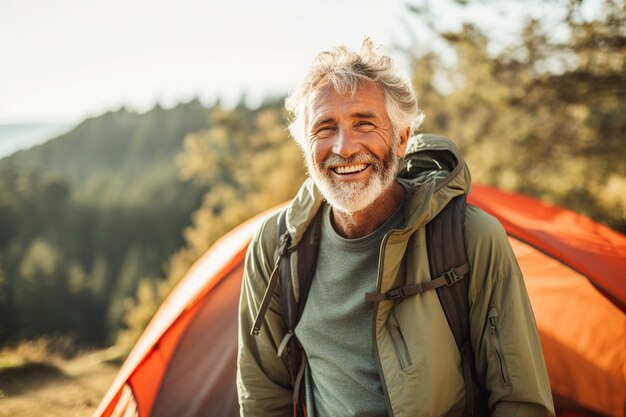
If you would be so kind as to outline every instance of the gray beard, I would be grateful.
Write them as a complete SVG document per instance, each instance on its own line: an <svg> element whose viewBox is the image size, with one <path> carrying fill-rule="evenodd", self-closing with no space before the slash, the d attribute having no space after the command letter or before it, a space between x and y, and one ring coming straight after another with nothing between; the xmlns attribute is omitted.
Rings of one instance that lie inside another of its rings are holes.
<svg viewBox="0 0 626 417"><path fill-rule="evenodd" d="M333 208L349 214L362 211L371 205L392 185L400 165L399 160L396 156L397 144L395 140L389 150L381 160L370 153L355 155L346 159L334 153L321 163L314 161L311 154L305 152L305 159L309 175L313 180L322 195ZM329 166L340 164L357 164L364 163L370 164L373 172L369 180L356 182L344 183L339 182L329 174Z"/></svg>

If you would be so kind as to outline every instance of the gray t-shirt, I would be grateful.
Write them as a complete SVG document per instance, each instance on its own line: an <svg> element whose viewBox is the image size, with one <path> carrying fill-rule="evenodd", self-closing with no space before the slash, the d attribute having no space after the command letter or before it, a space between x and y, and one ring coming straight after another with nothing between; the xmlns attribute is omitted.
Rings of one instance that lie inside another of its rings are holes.
<svg viewBox="0 0 626 417"><path fill-rule="evenodd" d="M317 266L303 313L295 332L307 355L309 367L306 377L308 415L312 417L334 417L351 416L370 417L387 416L387 410L377 369L372 334L374 304L364 300L365 292L376 292L378 262L381 243L384 236L388 231L401 227L403 223L402 206L398 207L389 219L370 235L356 239L345 239L336 233L330 221L330 209L327 204L324 209Z"/></svg>

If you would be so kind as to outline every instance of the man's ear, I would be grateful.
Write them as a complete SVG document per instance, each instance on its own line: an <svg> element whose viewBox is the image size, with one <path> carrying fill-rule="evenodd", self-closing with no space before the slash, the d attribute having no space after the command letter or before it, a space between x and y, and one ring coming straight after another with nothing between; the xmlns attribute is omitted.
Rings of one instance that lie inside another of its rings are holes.
<svg viewBox="0 0 626 417"><path fill-rule="evenodd" d="M412 128L408 127L407 128L400 131L399 134L399 140L396 154L400 158L404 157L406 150L407 143L410 136L411 129Z"/></svg>

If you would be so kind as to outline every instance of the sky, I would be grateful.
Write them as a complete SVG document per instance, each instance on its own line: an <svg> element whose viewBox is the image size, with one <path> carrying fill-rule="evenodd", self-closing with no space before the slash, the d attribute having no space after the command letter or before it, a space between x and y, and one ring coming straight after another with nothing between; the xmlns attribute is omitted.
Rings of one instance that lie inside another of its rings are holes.
<svg viewBox="0 0 626 417"><path fill-rule="evenodd" d="M138 111L148 110L157 100L166 106L197 96L209 102L217 97L234 103L245 90L250 102L260 101L263 97L283 94L298 81L317 52L341 44L356 48L366 34L379 43L390 44L397 37L402 37L405 28L398 24L406 12L401 1L341 1L319 0L311 2L267 0L259 1L228 0L219 1L89 0L26 0L12 1L0 0L0 123L39 122L70 123L125 105Z"/></svg>
<svg viewBox="0 0 626 417"><path fill-rule="evenodd" d="M298 82L317 53L338 45L358 49L365 35L386 47L402 68L408 69L405 57L394 45L405 45L415 38L427 43L428 37L415 18L407 12L406 3L416 3L420 0L261 0L202 0L163 1L159 0L0 0L0 123L77 123L84 119L124 106L135 111L146 111L158 102L166 107L197 97L209 104L219 97L226 104L236 103L245 91L248 104L259 104L263 98L283 95ZM466 14L488 23L504 40L513 33L516 9L511 7L507 16L489 7L468 10L443 6L443 2L431 1L440 16L439 21L451 28L458 27Z"/></svg>

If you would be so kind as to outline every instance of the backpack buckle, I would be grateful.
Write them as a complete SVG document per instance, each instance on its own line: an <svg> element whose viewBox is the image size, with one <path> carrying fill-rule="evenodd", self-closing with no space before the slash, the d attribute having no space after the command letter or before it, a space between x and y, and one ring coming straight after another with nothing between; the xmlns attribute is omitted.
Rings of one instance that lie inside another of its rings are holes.
<svg viewBox="0 0 626 417"><path fill-rule="evenodd" d="M387 292L387 299L398 299L405 298L406 294L404 290L404 287L398 287L400 288L393 289Z"/></svg>
<svg viewBox="0 0 626 417"><path fill-rule="evenodd" d="M442 276L444 277L447 286L451 286L452 285L458 281L463 278L463 274L459 275L454 268L453 268L448 271L443 273Z"/></svg>
<svg viewBox="0 0 626 417"><path fill-rule="evenodd" d="M278 244L278 254L279 256L283 256L287 254L289 252L288 249L290 242L290 236L288 232L286 231L285 233L280 236Z"/></svg>

